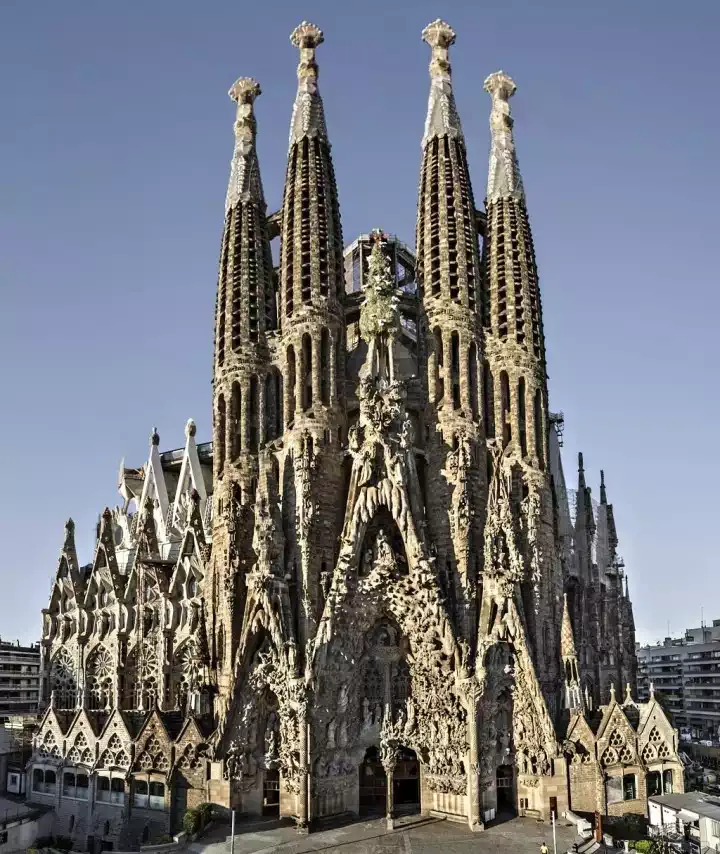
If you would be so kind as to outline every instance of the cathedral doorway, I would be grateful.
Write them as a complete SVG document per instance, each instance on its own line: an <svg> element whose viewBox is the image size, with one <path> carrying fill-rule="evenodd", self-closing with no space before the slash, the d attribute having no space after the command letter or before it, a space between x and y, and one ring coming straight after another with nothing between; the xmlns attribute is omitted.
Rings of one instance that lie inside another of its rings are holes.
<svg viewBox="0 0 720 854"><path fill-rule="evenodd" d="M393 791L395 812L401 814L411 814L420 811L419 762L415 751L407 748L401 748L400 753L394 772L394 780Z"/></svg>
<svg viewBox="0 0 720 854"><path fill-rule="evenodd" d="M269 817L279 817L280 805L280 782L278 770L266 770L263 777L263 802L262 815Z"/></svg>
<svg viewBox="0 0 720 854"><path fill-rule="evenodd" d="M359 769L359 810L361 815L385 814L387 794L387 778L380 757L378 747L370 747L366 752Z"/></svg>
<svg viewBox="0 0 720 854"><path fill-rule="evenodd" d="M514 771L512 765L505 764L497 767L496 774L497 814L497 818L514 815L516 812L514 789Z"/></svg>

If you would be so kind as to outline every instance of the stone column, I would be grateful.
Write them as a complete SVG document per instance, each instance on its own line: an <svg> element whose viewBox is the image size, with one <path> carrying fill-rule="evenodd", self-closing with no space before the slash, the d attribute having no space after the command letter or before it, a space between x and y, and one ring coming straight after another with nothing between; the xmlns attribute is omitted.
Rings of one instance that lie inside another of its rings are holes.
<svg viewBox="0 0 720 854"><path fill-rule="evenodd" d="M244 378L241 382L241 395L240 418L240 433L241 439L240 444L243 450L249 449L249 438L250 434L249 415L250 383L248 379Z"/></svg>
<svg viewBox="0 0 720 854"><path fill-rule="evenodd" d="M468 360L470 351L470 334L466 332L460 336L459 354L458 377L460 385L460 395L461 407L469 418L472 414L470 387L469 364Z"/></svg>
<svg viewBox="0 0 720 854"><path fill-rule="evenodd" d="M308 717L308 705L307 698L303 697L299 703L298 712L299 746L299 787L297 807L297 830L302 833L309 833L309 786L308 759L309 747L308 728L309 724Z"/></svg>
<svg viewBox="0 0 720 854"><path fill-rule="evenodd" d="M469 757L468 780L468 818L469 826L472 831L479 831L484 829L484 825L481 819L481 802L479 778L480 764L478 737L478 714L479 696L477 682L468 686L467 690L468 710L468 737Z"/></svg>
<svg viewBox="0 0 720 854"><path fill-rule="evenodd" d="M337 368L338 364L337 360L338 346L338 334L333 332L330 336L329 359L329 397L331 405L337 403Z"/></svg>
<svg viewBox="0 0 720 854"><path fill-rule="evenodd" d="M453 382L452 361L452 335L450 331L445 330L443 336L443 363L442 374L444 381L444 390L443 404L446 409L449 401L450 408L452 408Z"/></svg>
<svg viewBox="0 0 720 854"><path fill-rule="evenodd" d="M393 830L395 817L394 812L394 770L397 762L398 752L396 745L392 744L381 744L380 755L381 753L381 761L386 774L387 785L386 794L386 824L388 830Z"/></svg>
<svg viewBox="0 0 720 854"><path fill-rule="evenodd" d="M302 336L300 336L299 345L296 349L295 359L296 367L295 411L296 415L304 410L304 380L306 369L302 343Z"/></svg>

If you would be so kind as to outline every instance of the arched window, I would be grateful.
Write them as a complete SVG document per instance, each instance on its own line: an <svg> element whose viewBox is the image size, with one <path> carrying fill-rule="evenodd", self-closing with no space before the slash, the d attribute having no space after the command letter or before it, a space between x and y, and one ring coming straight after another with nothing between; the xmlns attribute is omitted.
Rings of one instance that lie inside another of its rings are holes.
<svg viewBox="0 0 720 854"><path fill-rule="evenodd" d="M477 354L477 347L474 341L470 345L468 357L468 374L470 403L473 420L477 421L479 412L478 395L478 377Z"/></svg>
<svg viewBox="0 0 720 854"><path fill-rule="evenodd" d="M250 378L248 409L248 447L251 452L256 452L258 446L259 424L258 385L258 377L253 374Z"/></svg>
<svg viewBox="0 0 720 854"><path fill-rule="evenodd" d="M328 405L330 401L330 373L331 369L330 362L330 338L328 329L323 327L321 334L320 363L320 371L321 399L323 404Z"/></svg>
<svg viewBox="0 0 720 854"><path fill-rule="evenodd" d="M91 653L86 666L86 685L88 705L90 709L99 710L105 710L110 708L114 705L113 674L115 669L113 659L109 651L103 646L99 646Z"/></svg>
<svg viewBox="0 0 720 854"><path fill-rule="evenodd" d="M543 403L541 390L537 388L534 399L534 420L535 442L535 452L537 456L540 468L544 470L544 442Z"/></svg>
<svg viewBox="0 0 720 854"><path fill-rule="evenodd" d="M518 380L518 429L521 453L524 458L527 454L526 415L526 389L524 376Z"/></svg>
<svg viewBox="0 0 720 854"><path fill-rule="evenodd" d="M511 426L511 413L510 394L509 379L506 372L502 371L500 376L501 388L501 414L503 445L504 448L510 443L512 435Z"/></svg>
<svg viewBox="0 0 720 854"><path fill-rule="evenodd" d="M309 333L305 333L302 337L302 351L301 355L302 377L303 382L302 389L303 396L302 405L302 409L305 410L312 408L312 343Z"/></svg>
<svg viewBox="0 0 720 854"><path fill-rule="evenodd" d="M224 396L221 394L218 399L218 421L216 434L218 447L214 450L217 462L216 467L218 477L222 477L224 469L225 461L226 429L226 408Z"/></svg>
<svg viewBox="0 0 720 854"><path fill-rule="evenodd" d="M296 402L295 400L296 382L296 363L294 347L291 344L287 349L286 353L287 371L287 382L285 392L287 400L286 407L286 424L289 426L294 419Z"/></svg>
<svg viewBox="0 0 720 854"><path fill-rule="evenodd" d="M237 457L243 449L242 433L241 428L241 410L242 394L239 382L234 382L232 386L230 424L231 443L232 447L231 453L233 460Z"/></svg>
<svg viewBox="0 0 720 854"><path fill-rule="evenodd" d="M460 346L459 335L457 331L453 331L451 335L451 375L453 408L458 410L461 406L460 389Z"/></svg>

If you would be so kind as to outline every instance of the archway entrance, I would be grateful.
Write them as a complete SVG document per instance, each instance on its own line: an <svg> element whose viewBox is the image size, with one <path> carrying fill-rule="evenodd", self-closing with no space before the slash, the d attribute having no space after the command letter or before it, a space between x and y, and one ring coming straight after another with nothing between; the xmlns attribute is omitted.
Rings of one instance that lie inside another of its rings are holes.
<svg viewBox="0 0 720 854"><path fill-rule="evenodd" d="M376 747L372 747L367 750L359 769L359 809L361 815L378 814L385 814L386 808L387 786L387 778Z"/></svg>
<svg viewBox="0 0 720 854"><path fill-rule="evenodd" d="M496 774L497 812L498 817L502 814L506 815L510 814L514 815L516 811L514 789L514 773L512 765L501 765L497 767Z"/></svg>
<svg viewBox="0 0 720 854"><path fill-rule="evenodd" d="M395 812L402 814L410 814L420 811L419 763L415 751L407 748L401 748L399 757L395 769L393 778L394 782L393 789Z"/></svg>
<svg viewBox="0 0 720 854"><path fill-rule="evenodd" d="M275 817L279 817L280 801L280 783L278 770L266 770L263 779L263 805L262 812L263 816Z"/></svg>

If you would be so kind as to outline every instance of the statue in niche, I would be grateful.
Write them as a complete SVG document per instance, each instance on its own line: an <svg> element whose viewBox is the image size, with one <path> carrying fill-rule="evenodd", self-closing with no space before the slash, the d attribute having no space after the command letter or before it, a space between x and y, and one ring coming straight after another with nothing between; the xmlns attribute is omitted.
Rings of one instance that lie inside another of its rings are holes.
<svg viewBox="0 0 720 854"><path fill-rule="evenodd" d="M277 760L279 755L278 733L279 725L279 720L276 712L272 710L268 716L265 734L265 754L266 762L271 762Z"/></svg>
<svg viewBox="0 0 720 854"><path fill-rule="evenodd" d="M370 729L373 725L373 717L371 709L370 702L366 696L362 701L363 719L363 729Z"/></svg>
<svg viewBox="0 0 720 854"><path fill-rule="evenodd" d="M326 745L328 749L333 749L336 745L336 738L335 740L337 724L334 718L327 724L327 738Z"/></svg>
<svg viewBox="0 0 720 854"><path fill-rule="evenodd" d="M342 683L339 692L337 706L339 714L343 714L346 712L348 705L348 693L349 691L347 683Z"/></svg>

